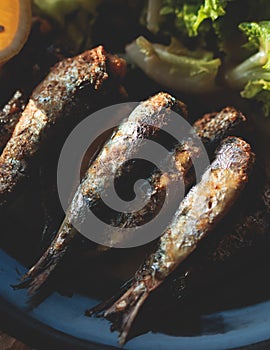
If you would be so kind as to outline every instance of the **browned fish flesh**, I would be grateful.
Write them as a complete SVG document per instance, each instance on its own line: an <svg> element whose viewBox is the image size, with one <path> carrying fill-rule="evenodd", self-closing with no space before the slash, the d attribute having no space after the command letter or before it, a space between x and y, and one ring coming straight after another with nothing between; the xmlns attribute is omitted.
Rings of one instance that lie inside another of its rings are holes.
<svg viewBox="0 0 270 350"><path fill-rule="evenodd" d="M15 190L23 181L28 173L31 162L42 146L42 144L50 129L61 120L69 116L76 115L76 106L81 105L81 100L83 91L87 96L86 100L90 103L86 106L87 112L96 111L98 99L104 98L109 81L121 78L125 73L126 65L124 60L115 57L106 53L103 47L101 46L85 52L73 58L69 58L60 62L53 67L48 75L34 90L20 118L10 139L4 149L0 159L0 204L5 203ZM114 89L118 86L115 84Z"/></svg>
<svg viewBox="0 0 270 350"><path fill-rule="evenodd" d="M159 287L163 282L196 248L200 241L212 231L233 205L236 200L244 188L248 180L250 171L254 163L255 157L251 150L250 145L242 139L234 137L228 137L223 141L216 154L216 158L204 174L200 182L191 189L180 205L173 219L157 243L157 247L137 272L130 288L115 302L110 306L104 310L104 316L108 318L119 316L117 322L120 333L119 338L119 343L124 345L131 327L140 309L152 291Z"/></svg>

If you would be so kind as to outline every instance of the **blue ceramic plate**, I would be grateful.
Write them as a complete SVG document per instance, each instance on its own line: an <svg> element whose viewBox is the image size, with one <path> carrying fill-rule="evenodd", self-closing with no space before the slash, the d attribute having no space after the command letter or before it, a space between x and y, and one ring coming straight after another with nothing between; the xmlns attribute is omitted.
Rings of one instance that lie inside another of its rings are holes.
<svg viewBox="0 0 270 350"><path fill-rule="evenodd" d="M48 344L50 348L62 349L111 349L118 348L117 339L117 333L110 332L110 325L108 321L100 318L89 318L84 316L85 309L94 305L99 301L77 294L67 298L55 292L40 305L32 311L28 311L26 306L27 294L25 290L15 291L9 286L18 280L18 270L23 273L27 269L0 249L0 295L1 299L0 306L2 323L4 327L33 346L48 349ZM131 339L123 348L133 350L165 350L199 350L203 349L212 350L238 348L265 341L270 338L270 301L265 301L252 306L224 311L207 315L200 315L201 333L193 336L174 336L158 333L149 332ZM262 343L259 348L269 348L266 343Z"/></svg>

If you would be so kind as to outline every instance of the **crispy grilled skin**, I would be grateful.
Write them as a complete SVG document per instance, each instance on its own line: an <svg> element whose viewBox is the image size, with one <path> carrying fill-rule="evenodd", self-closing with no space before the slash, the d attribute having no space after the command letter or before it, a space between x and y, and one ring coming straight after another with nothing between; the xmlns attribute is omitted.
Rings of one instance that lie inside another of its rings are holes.
<svg viewBox="0 0 270 350"><path fill-rule="evenodd" d="M125 61L114 58L106 53L102 46L98 47L72 58L65 59L54 66L48 75L35 89L16 126L11 138L4 149L0 159L0 203L3 204L14 191L28 172L29 165L40 149L43 141L46 137L50 128L51 129L62 117L73 116L77 102L84 90L90 100L89 111L96 109L95 101L99 94L104 94L103 87L105 82L111 78L119 78L123 76L125 69Z"/></svg>
<svg viewBox="0 0 270 350"><path fill-rule="evenodd" d="M197 135L200 137L204 144L216 142L224 138L224 130L232 130L236 128L240 123L246 120L245 116L241 112L232 107L229 106L224 108L220 112L216 112L205 114L203 118L199 119L194 123L193 127Z"/></svg>
<svg viewBox="0 0 270 350"><path fill-rule="evenodd" d="M215 146L226 136L242 123L246 122L246 117L239 111L232 107L226 107L218 112L214 112L209 114L205 114L202 118L198 119L193 125L193 130L196 134L201 140L206 147L211 146L211 147ZM179 171L185 175L190 168L192 164L192 158L198 150L192 148L192 144L190 145L188 140L181 145L176 147L175 152L175 158L176 166Z"/></svg>
<svg viewBox="0 0 270 350"><path fill-rule="evenodd" d="M193 187L181 203L177 211L173 220L159 240L156 249L149 257L136 274L131 287L111 306L104 311L104 316L109 318L115 314L119 316L117 322L120 332L119 341L122 345L126 340L127 336L137 314L150 293L158 287L175 269L184 260L196 249L197 245L217 224L226 214L240 194L248 180L249 172L254 162L254 155L251 151L250 145L240 138L228 137L222 143L216 154L216 158L204 174L200 183Z"/></svg>
<svg viewBox="0 0 270 350"><path fill-rule="evenodd" d="M11 136L16 124L18 121L24 108L28 98L22 92L18 90L14 94L10 100L3 108L0 112L0 149L1 149L5 146L7 142L10 137Z"/></svg>
<svg viewBox="0 0 270 350"><path fill-rule="evenodd" d="M60 261L67 250L71 241L77 232L73 227L74 220L84 220L85 213L99 202L103 192L109 184L108 179L113 178L115 173L121 162L127 159L131 159L145 142L145 138L152 137L159 132L159 128L166 124L171 116L171 109L185 113L185 106L167 93L160 93L143 102L133 110L129 117L127 122L124 121L106 144L88 169L85 176L77 190L57 235L51 245L38 262L29 271L24 277L23 282L19 287L29 286L30 293L36 292L47 279L51 272ZM153 118L155 118L155 128L149 127L153 122Z"/></svg>

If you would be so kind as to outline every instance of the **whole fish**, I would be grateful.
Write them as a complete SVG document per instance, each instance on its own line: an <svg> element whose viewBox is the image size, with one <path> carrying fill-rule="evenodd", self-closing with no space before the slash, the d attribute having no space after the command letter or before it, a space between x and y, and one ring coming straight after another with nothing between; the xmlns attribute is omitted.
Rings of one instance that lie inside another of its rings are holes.
<svg viewBox="0 0 270 350"><path fill-rule="evenodd" d="M125 74L126 65L124 61L106 53L103 47L100 46L91 50L85 52L75 57L66 59L55 65L47 76L34 90L18 122L10 139L6 145L0 157L0 204L6 203L26 177L29 172L30 165L33 160L42 147L43 141L47 137L50 130L55 128L55 124L69 116L75 116L79 114L78 106L88 112L95 111L99 104L109 92L117 89L118 83L113 85L113 89L109 89L111 79L114 83ZM85 105L81 102L84 95L84 101Z"/></svg>
<svg viewBox="0 0 270 350"><path fill-rule="evenodd" d="M140 309L150 294L161 285L164 281L196 248L200 241L212 231L233 205L236 200L244 188L249 178L250 171L254 163L255 157L251 150L250 145L242 139L235 137L228 137L223 141L216 154L216 158L204 174L200 182L190 190L186 197L182 201L173 219L157 243L157 247L137 272L131 286L120 298L111 305L105 304L104 316L108 318L117 316L117 322L120 333L119 338L119 342L122 346L126 340L131 327Z"/></svg>
<svg viewBox="0 0 270 350"><path fill-rule="evenodd" d="M200 152L197 147L194 147L191 141L187 139L181 145L177 145L173 150L175 163L178 173L165 174L165 178L155 171L151 174L147 181L151 186L151 193L150 198L147 204L143 209L125 216L122 214L118 221L118 225L128 226L144 224L146 215L152 217L157 213L163 203L160 199L168 181L178 181L182 177L185 179L192 165L192 157L198 157ZM23 278L22 284L17 287L28 287L31 294L40 289L51 273L58 264L69 247L71 241L77 232L71 225L66 226L72 219L73 213L69 212L65 220L56 237L49 248L40 259L29 271ZM247 120L242 113L231 107L226 107L221 111L204 116L194 124L197 135L204 139L206 145L213 145L217 143L226 135ZM143 103L141 108L146 104L154 105L151 114L156 110L157 106L161 107L166 105L165 103L166 99L170 98L172 106L180 104L166 94L158 94L158 95ZM83 183L85 187L91 189L96 180L91 179L96 175L96 170L105 161L101 158L97 158L90 168ZM110 233L108 245L123 241L123 237L118 232L117 227L114 227ZM100 252L108 250L108 247L103 245L95 248ZM112 152L109 147L110 143L118 147L122 145L115 142L117 134L112 139L114 142L109 143L107 147ZM94 173L90 172L91 168L95 169ZM185 108L181 103L178 107ZM133 151L136 153L133 144ZM147 117L151 118L152 114ZM133 137L137 138L138 134ZM73 206L76 204L75 200Z"/></svg>

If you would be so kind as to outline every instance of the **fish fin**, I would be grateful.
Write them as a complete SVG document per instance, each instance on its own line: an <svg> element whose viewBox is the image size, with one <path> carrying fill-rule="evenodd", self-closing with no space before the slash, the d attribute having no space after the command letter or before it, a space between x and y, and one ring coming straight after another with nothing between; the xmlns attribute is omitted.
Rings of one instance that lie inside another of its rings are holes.
<svg viewBox="0 0 270 350"><path fill-rule="evenodd" d="M30 296L32 296L38 292L47 281L51 274L58 264L62 257L65 253L66 249L59 251L52 251L52 249L48 249L44 254L32 268L22 277L21 282L16 285L11 286L16 290L27 288Z"/></svg>
<svg viewBox="0 0 270 350"><path fill-rule="evenodd" d="M72 227L68 226L64 219L64 221L58 233L51 244L45 252L33 267L22 277L21 281L22 282L12 287L16 289L28 288L29 295L32 295L39 291L51 275L55 268L59 265L66 253L69 249L69 246L77 231Z"/></svg>
<svg viewBox="0 0 270 350"><path fill-rule="evenodd" d="M89 317L93 316L98 317L103 317L104 315L104 311L112 305L132 286L134 280L132 277L131 279L121 286L120 290L111 297L102 302L98 304L92 308L85 311L85 316L89 316Z"/></svg>
<svg viewBox="0 0 270 350"><path fill-rule="evenodd" d="M104 313L104 316L109 319L111 315L121 312L121 323L117 327L119 331L119 338L118 336L119 343L122 347L126 343L130 330L140 309L149 295L150 291L145 290L135 296L134 295L134 288L131 288L116 302ZM123 311L119 311L125 303L130 303Z"/></svg>
<svg viewBox="0 0 270 350"><path fill-rule="evenodd" d="M157 287L152 286L151 279L143 279L145 280L138 281L132 284L126 291L122 289L122 294L119 298L113 297L106 301L100 304L96 307L88 311L87 310L87 315L93 315L93 314L104 317L111 321L112 321L112 330L119 330L119 343L122 347L126 343L130 330L139 311L144 303L148 297L151 291Z"/></svg>

